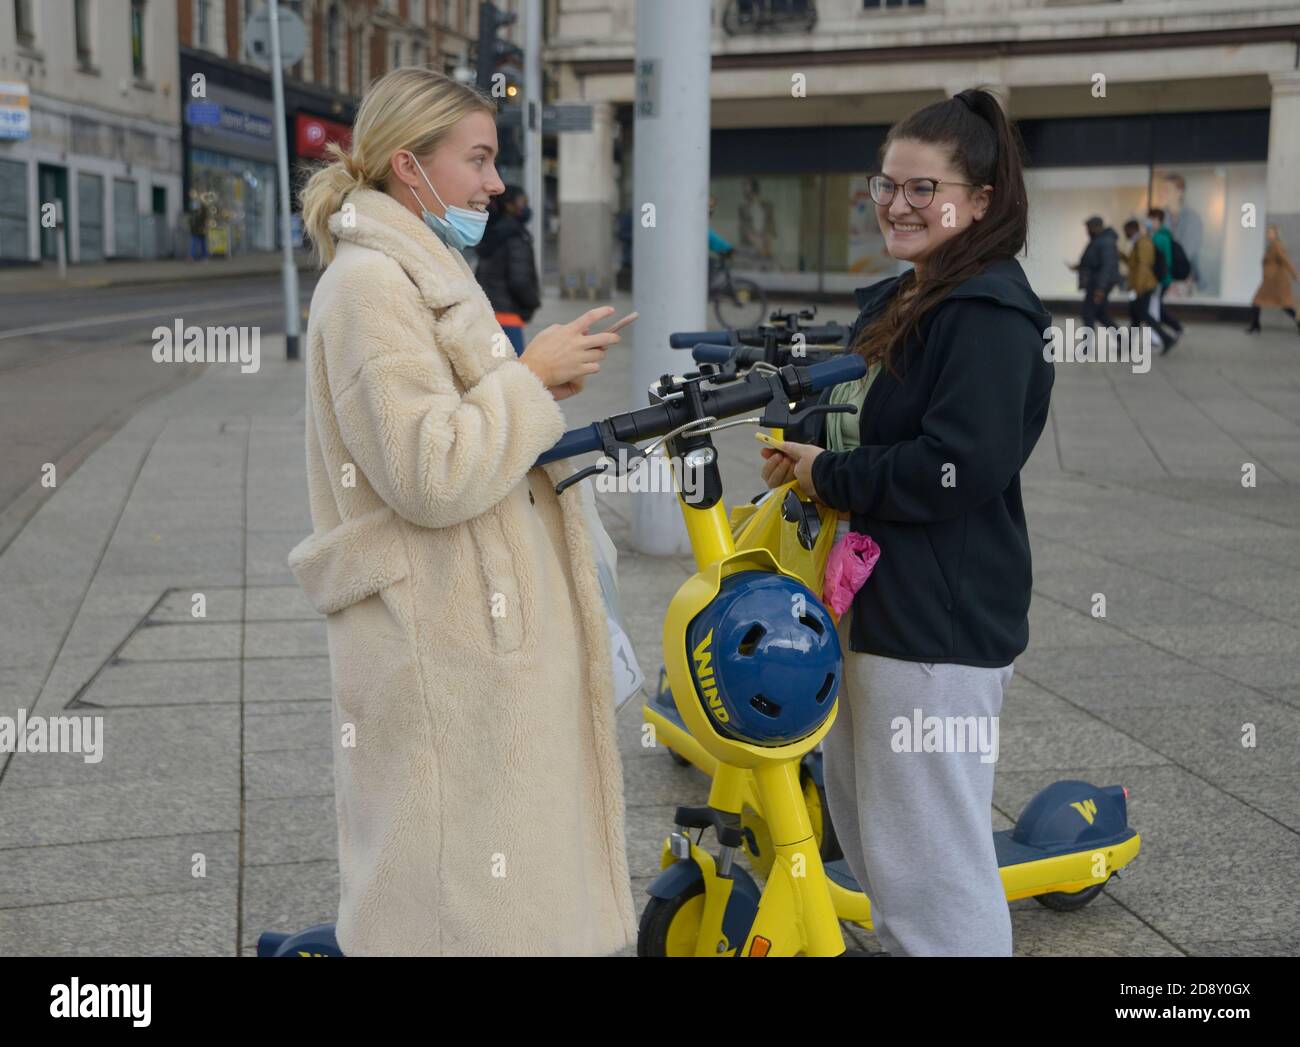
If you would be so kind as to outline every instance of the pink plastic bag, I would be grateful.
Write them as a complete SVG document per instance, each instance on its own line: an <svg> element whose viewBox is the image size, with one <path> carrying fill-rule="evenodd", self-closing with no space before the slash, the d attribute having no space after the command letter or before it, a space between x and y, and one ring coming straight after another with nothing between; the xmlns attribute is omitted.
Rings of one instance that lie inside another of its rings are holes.
<svg viewBox="0 0 1300 1047"><path fill-rule="evenodd" d="M835 543L829 554L823 582L822 600L834 613L837 619L850 607L854 596L866 581L880 556L880 548L872 538L865 534L849 531Z"/></svg>

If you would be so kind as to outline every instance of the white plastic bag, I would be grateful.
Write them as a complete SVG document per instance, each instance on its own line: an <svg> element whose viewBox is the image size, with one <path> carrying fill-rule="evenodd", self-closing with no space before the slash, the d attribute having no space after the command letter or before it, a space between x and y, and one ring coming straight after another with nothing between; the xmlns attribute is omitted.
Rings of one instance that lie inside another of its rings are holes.
<svg viewBox="0 0 1300 1047"><path fill-rule="evenodd" d="M617 584L617 549L600 519L596 504L594 487L589 477L580 483L581 499L595 555L595 563L605 606L613 672L615 705L616 711L640 690L644 682L644 675L638 664L632 644L623 624Z"/></svg>

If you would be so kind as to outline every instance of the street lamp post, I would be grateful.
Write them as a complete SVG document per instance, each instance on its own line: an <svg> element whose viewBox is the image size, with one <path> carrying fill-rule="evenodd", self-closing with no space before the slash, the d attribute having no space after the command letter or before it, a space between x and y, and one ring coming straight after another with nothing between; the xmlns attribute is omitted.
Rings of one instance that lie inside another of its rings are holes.
<svg viewBox="0 0 1300 1047"><path fill-rule="evenodd" d="M271 48L271 71L280 204L280 225L283 255L282 273L285 310L286 359L297 359L299 355L300 315L297 271L293 251L291 201L290 197L283 78L280 41L278 0L269 0L269 25Z"/></svg>

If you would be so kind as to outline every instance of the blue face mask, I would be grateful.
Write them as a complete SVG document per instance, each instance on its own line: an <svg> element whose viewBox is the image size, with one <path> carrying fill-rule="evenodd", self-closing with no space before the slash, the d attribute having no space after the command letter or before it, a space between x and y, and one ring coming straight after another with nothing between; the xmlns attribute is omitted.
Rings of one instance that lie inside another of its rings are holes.
<svg viewBox="0 0 1300 1047"><path fill-rule="evenodd" d="M418 161L416 165L425 181L445 212L445 217L441 217L427 210L412 187L411 191L421 206L423 222L447 245L459 250L477 245L482 239L488 220L488 215L484 212L457 206L448 207L429 181Z"/></svg>

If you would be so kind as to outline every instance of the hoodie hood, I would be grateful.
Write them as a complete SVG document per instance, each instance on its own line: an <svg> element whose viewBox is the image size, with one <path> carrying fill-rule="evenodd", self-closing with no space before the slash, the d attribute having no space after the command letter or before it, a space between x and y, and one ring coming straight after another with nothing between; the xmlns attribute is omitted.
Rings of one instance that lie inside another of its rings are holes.
<svg viewBox="0 0 1300 1047"><path fill-rule="evenodd" d="M1051 314L1032 289L1019 262L1014 259L1005 259L993 263L952 290L938 307L949 301L960 299L982 299L1022 312L1033 321L1041 331L1051 325ZM900 275L854 291L861 315L865 318L872 318L882 310L897 291ZM1114 238L1113 230L1107 230Z"/></svg>

